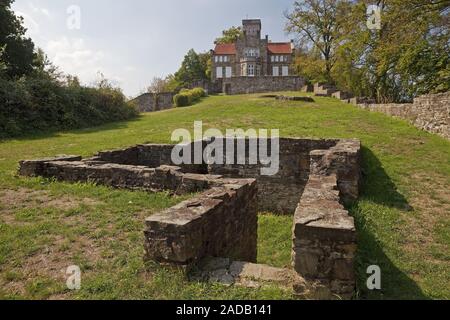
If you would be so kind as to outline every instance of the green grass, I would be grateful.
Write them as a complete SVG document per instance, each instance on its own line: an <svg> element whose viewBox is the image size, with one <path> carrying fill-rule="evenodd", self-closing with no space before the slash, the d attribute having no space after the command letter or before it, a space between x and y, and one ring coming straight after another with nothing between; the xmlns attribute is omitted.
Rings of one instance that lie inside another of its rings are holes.
<svg viewBox="0 0 450 320"><path fill-rule="evenodd" d="M316 103L281 102L255 95L229 97L213 96L192 107L147 114L134 121L111 124L100 127L61 133L52 133L0 142L0 254L0 297L11 299L23 298L138 299L267 299L291 298L290 293L274 287L255 290L188 282L179 271L166 269L153 265L145 266L142 260L142 231L144 217L185 199L169 197L166 193L154 194L122 191L91 185L62 183L37 179L24 179L16 176L17 162L22 159L30 159L59 154L77 154L89 156L100 150L122 147L144 142L169 143L173 129L184 128L192 130L194 121L203 120L205 128L278 128L283 137L360 138L364 147L364 185L362 197L350 210L357 223L359 247L358 257L359 297L373 299L448 299L450 283L449 225L450 199L450 142L436 136L420 131L403 121L361 110L333 99L316 98ZM289 266L292 217L261 215L259 225L259 261L277 266ZM82 291L69 293L65 288L65 268L73 263L82 267ZM367 266L377 263L382 269L382 291L370 293L365 287Z"/></svg>

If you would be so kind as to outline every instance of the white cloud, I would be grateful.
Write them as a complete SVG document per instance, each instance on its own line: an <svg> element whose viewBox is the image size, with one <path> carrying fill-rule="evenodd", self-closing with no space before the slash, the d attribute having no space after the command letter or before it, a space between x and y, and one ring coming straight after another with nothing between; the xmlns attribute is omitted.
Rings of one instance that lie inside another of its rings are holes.
<svg viewBox="0 0 450 320"><path fill-rule="evenodd" d="M79 38L73 38L63 37L58 40L52 40L48 42L45 50L51 60L57 66L61 68L63 72L78 76L84 82L88 83L94 80L96 77L97 72L101 71L102 67L102 63L106 55L100 50L94 50L89 48L83 39Z"/></svg>
<svg viewBox="0 0 450 320"><path fill-rule="evenodd" d="M32 11L33 12L37 14L45 16L49 18L51 17L50 11L48 9L40 7L36 7L32 2L29 2L28 5L29 7Z"/></svg>

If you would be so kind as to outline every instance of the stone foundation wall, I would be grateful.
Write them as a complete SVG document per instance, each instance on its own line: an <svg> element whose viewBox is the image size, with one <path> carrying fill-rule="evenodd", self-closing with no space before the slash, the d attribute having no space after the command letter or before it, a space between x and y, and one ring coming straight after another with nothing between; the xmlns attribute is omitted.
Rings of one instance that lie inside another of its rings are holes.
<svg viewBox="0 0 450 320"><path fill-rule="evenodd" d="M356 200L359 195L360 184L361 146L358 140L341 140L333 147L327 150L315 150L311 152L311 167L309 180L305 188L294 216L293 247L293 267L314 289L315 293L329 298L336 297L349 298L353 295L356 283L354 260L356 251L356 233L354 220L344 208L343 202ZM305 288L296 288L299 294L305 294Z"/></svg>
<svg viewBox="0 0 450 320"><path fill-rule="evenodd" d="M77 156L62 156L51 159L24 161L20 163L19 173L24 176L39 176L72 182L92 182L113 187L153 192L168 191L174 194L184 194L201 193L194 198L146 219L145 239L146 259L172 265L189 265L207 257L227 258L238 261L256 262L257 252L257 213L264 211L279 213L294 213L293 248L293 268L304 281L296 281L294 287L297 294L316 298L351 297L355 288L354 259L356 248L356 237L354 221L341 204L345 201L353 201L358 198L360 185L361 143L356 140L333 140L291 139L281 138L279 142L280 165L278 173L273 176L262 176L264 165L249 165L249 150L254 142L257 154L264 141L270 151L272 140L224 139L224 150L232 142L236 151L238 143L242 143L247 151L242 165L208 165L204 163L198 165L174 166L171 159L173 145L140 145L125 149L101 152L93 158L83 160ZM185 152L198 146L202 151L217 140L210 140L187 145L178 150Z"/></svg>
<svg viewBox="0 0 450 320"><path fill-rule="evenodd" d="M260 77L236 77L224 79L222 81L223 92L230 95L241 94L262 93L266 92L289 91L298 91L305 85L305 81L301 77L293 76L281 77L264 76Z"/></svg>
<svg viewBox="0 0 450 320"><path fill-rule="evenodd" d="M245 164L232 165L222 164L209 166L205 163L198 165L180 165L182 172L219 175L229 178L252 178L258 180L258 197L260 210L286 214L292 214L295 210L310 173L310 154L312 150L326 150L337 145L338 140L322 140L281 138L279 147L280 159L280 170L275 176L265 176L261 175L261 169L269 166L255 165L250 165L248 152L245 158ZM163 165L174 166L171 159L173 145L150 145L140 145L122 150L108 151L102 152L90 160L100 161L111 163L144 166L155 168ZM250 150L250 140L234 140L234 149L237 150L238 142L245 144L245 149ZM260 144L258 140L251 140L256 146L256 152L259 152ZM208 146L208 142L202 141L202 151ZM225 153L229 139L226 139L223 143ZM194 151L194 144L185 147ZM269 139L268 144L269 151L271 147ZM236 155L233 163L237 163ZM225 156L222 163L226 163Z"/></svg>
<svg viewBox="0 0 450 320"><path fill-rule="evenodd" d="M223 165L208 165L208 172L211 174L216 174L231 178L253 178L257 180L258 184L258 198L260 211L264 211L285 214L292 214L295 210L308 179L310 171L310 151L320 149L327 149L337 144L337 140L320 140L279 138L279 169L278 173L272 176L266 176L261 174L261 169L269 167L260 164L256 165L249 165L250 161L248 152L246 153L245 164ZM260 145L260 141L255 139L249 140L238 139L234 143L234 148L236 151L238 143L245 143L245 150L251 150L251 144L256 145L256 152L259 153ZM267 141L268 150L271 150L271 140ZM225 152L229 139L223 142ZM236 155L233 163L237 163ZM225 156L223 162L226 163Z"/></svg>
<svg viewBox="0 0 450 320"><path fill-rule="evenodd" d="M139 112L152 112L170 109L173 107L173 101L174 93L168 92L170 93L161 93L157 95L150 93L145 93L136 98L131 101L137 105Z"/></svg>
<svg viewBox="0 0 450 320"><path fill-rule="evenodd" d="M396 117L407 120L418 128L441 136L450 140L450 92L445 93L426 95L416 98L412 104L387 104L359 103L359 101L352 101L362 108L371 111L379 112Z"/></svg>
<svg viewBox="0 0 450 320"><path fill-rule="evenodd" d="M19 172L25 176L41 176L47 178L53 178L60 181L77 182L90 182L112 187L116 188L147 191L152 192L171 191L177 194L195 193L210 188L211 185L218 176L214 176L197 174L184 174L179 167L163 166L156 168L151 168L144 166L122 165L118 164L86 161L64 161L48 159L28 161L22 162Z"/></svg>
<svg viewBox="0 0 450 320"><path fill-rule="evenodd" d="M340 198L337 186L337 175L326 176L322 175L312 175L306 187L294 217L294 225L293 264L294 268L311 286L315 287L313 291L320 292L321 296L328 298L335 296L347 299L353 296L356 284L354 260L356 251L356 234L354 220L340 203ZM297 294L304 294L304 288L297 288Z"/></svg>
<svg viewBox="0 0 450 320"><path fill-rule="evenodd" d="M255 180L237 180L223 179L218 186L213 188L194 198L158 214L153 215L146 219L145 246L147 259L164 263L186 265L196 262L206 257L227 257L238 260L256 262L257 254L257 188Z"/></svg>

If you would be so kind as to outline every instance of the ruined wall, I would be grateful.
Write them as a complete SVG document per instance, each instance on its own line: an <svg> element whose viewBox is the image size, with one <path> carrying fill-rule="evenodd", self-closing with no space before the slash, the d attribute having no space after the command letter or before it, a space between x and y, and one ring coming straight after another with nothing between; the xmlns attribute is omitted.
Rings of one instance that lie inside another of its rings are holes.
<svg viewBox="0 0 450 320"><path fill-rule="evenodd" d="M261 169L269 167L268 165L249 165L249 153L247 152L245 158L245 164L228 164L208 165L208 172L211 174L216 174L232 178L252 178L257 179L258 185L258 198L260 211L264 211L277 213L292 214L296 208L305 185L308 180L310 169L310 151L320 149L327 149L336 145L337 140L321 140L280 138L279 143L279 170L277 174L270 176L262 175ZM245 143L245 149L250 151L250 144L254 142L257 147L257 153L259 153L260 144L259 140L245 140L241 139L237 140L234 139L234 150L236 150L238 141ZM230 139L223 142L225 155L227 143ZM267 141L268 150L271 150L271 140ZM237 163L237 155L232 163ZM225 156L223 162L226 163Z"/></svg>
<svg viewBox="0 0 450 320"><path fill-rule="evenodd" d="M63 158L46 159L21 162L19 172L23 176L53 178L60 181L77 182L90 182L112 187L116 188L147 191L152 192L171 191L177 194L193 193L205 190L216 184L217 176L204 175L191 173L189 174L184 174L179 167L163 166L155 168L151 168L144 166L128 165L100 162L95 160L87 159L83 161L68 161L72 159L78 160L76 156Z"/></svg>
<svg viewBox="0 0 450 320"><path fill-rule="evenodd" d="M412 104L380 104L366 103L362 104L358 103L357 105L367 110L384 113L389 115L407 120L418 128L441 136L450 140L450 92L445 93L426 95L416 98Z"/></svg>
<svg viewBox="0 0 450 320"><path fill-rule="evenodd" d="M293 233L293 268L305 281L296 282L294 289L297 294L307 297L330 299L334 297L349 298L353 295L355 287L354 263L356 248L356 237L354 220L343 206L344 201L352 201L358 198L360 185L361 145L358 140L322 140L281 138L279 142L280 170L273 176L263 176L261 170L265 165L249 165L249 158L252 142L256 142L256 154L262 146L271 150L271 140L225 139L224 148L232 142L236 151L238 142L244 142L246 154L243 164L198 165L182 167L170 166L173 145L140 145L121 150L101 152L95 157L83 160L76 156L62 156L52 159L21 161L19 173L26 176L39 176L72 182L93 182L113 187L154 192L168 190L175 194L202 193L194 198L148 218L146 222L145 240L146 258L158 262L177 265L187 265L209 256L252 262L256 261L257 239L257 212L270 211L277 213L295 213ZM200 141L197 146L202 150L218 140ZM180 149L184 152L191 151L195 145L191 144Z"/></svg>
<svg viewBox="0 0 450 320"><path fill-rule="evenodd" d="M282 91L298 91L304 86L305 82L302 78L295 76L279 77L264 76L260 77L235 77L222 80L223 90L224 93L233 95L238 94L243 94L258 93Z"/></svg>
<svg viewBox="0 0 450 320"><path fill-rule="evenodd" d="M354 220L340 203L339 194L336 175L327 176L323 175L312 175L309 180L295 214L294 221L293 265L295 270L306 280L316 293L322 295L315 298L328 299L334 296L348 299L353 295L356 285L354 260L357 247ZM308 294L304 288L295 288L298 294Z"/></svg>
<svg viewBox="0 0 450 320"><path fill-rule="evenodd" d="M174 164L172 160L172 152L174 148L174 145L160 144L143 144L123 149L99 152L96 156L88 160L95 161L99 161L109 163L145 166L152 168L156 168L163 165L180 167L182 172L203 174L207 173L207 165L203 163L201 164L194 164L194 158L191 156L191 164ZM194 150L195 144L193 143L181 148L180 153L183 154L187 148L191 150L191 155L194 155ZM202 141L199 148L204 149L206 142Z"/></svg>
<svg viewBox="0 0 450 320"><path fill-rule="evenodd" d="M250 159L248 151L245 155L244 161L238 162L236 151L232 164L228 164L225 156L227 148L231 140L234 151L238 149L238 144L243 143L245 150L251 150L251 145L256 145L255 154L259 154L260 140L254 139L228 139L222 140L224 158L221 164L187 164L177 165L172 162L172 155L173 145L158 145L152 144L140 145L125 149L101 152L89 160L98 162L142 166L157 168L161 166L179 166L184 173L190 173L219 175L229 178L252 178L258 180L258 198L260 210L270 212L285 214L291 214L295 211L301 195L310 175L310 154L313 150L318 156L327 155L326 162L321 166L331 172L338 172L339 184L345 199L352 201L358 197L359 184L355 179L359 171L359 153L352 153L347 150L359 150L359 145L355 146L353 140L323 140L279 138L279 171L274 175L269 176L263 175L261 170L271 165L262 165L258 158L258 164L250 164ZM201 141L199 147L203 152L211 141ZM188 148L194 154L194 143L181 148L183 153ZM268 150L272 149L270 138L267 142ZM195 163L192 155L191 162Z"/></svg>
<svg viewBox="0 0 450 320"><path fill-rule="evenodd" d="M161 93L155 96L154 94L150 93L145 93L132 100L138 107L139 112L152 112L170 109L173 107L173 101L174 93Z"/></svg>
<svg viewBox="0 0 450 320"><path fill-rule="evenodd" d="M294 216L293 245L293 267L309 284L309 290L313 289L318 298L324 298L339 297L348 299L353 295L356 285L355 269L356 239L356 232L354 220L341 203L347 200L356 200L359 194L360 182L360 163L361 159L360 150L360 142L355 140L340 140L337 145L327 150L316 150L311 152L311 169L309 180L302 195ZM298 294L308 294L304 288L295 288Z"/></svg>
<svg viewBox="0 0 450 320"><path fill-rule="evenodd" d="M256 262L257 254L257 203L256 199L257 189L255 180L230 180L224 179L215 187L194 198L146 219L145 246L147 259L164 263L186 265L200 260L206 257L226 257L241 261Z"/></svg>

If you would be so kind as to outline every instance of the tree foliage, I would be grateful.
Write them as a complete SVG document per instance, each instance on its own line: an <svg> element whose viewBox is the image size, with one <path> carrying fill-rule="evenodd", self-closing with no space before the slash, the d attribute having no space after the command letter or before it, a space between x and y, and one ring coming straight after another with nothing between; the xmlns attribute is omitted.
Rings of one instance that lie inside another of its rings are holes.
<svg viewBox="0 0 450 320"><path fill-rule="evenodd" d="M1 1L0 8L0 139L15 136L43 131L78 128L98 125L108 122L128 119L137 115L137 111L126 99L121 90L113 85L103 77L94 87L81 86L77 77L66 76L53 65L43 51L38 48L35 52L33 42L29 39L24 37L25 31L21 18L16 17L10 7L12 0Z"/></svg>
<svg viewBox="0 0 450 320"><path fill-rule="evenodd" d="M450 90L450 50L449 21L450 7L448 1L438 0L414 0L406 2L401 0L379 0L375 2L382 9L381 30L370 30L367 26L367 6L374 3L368 0L360 1L303 0L295 3L293 13L288 16L288 30L297 34L307 45L306 51L299 54L297 66L300 73L311 79L317 79L317 71L325 64L324 74L341 89L350 91L358 95L370 96L381 102L395 102L408 101L421 94ZM317 58L317 51L321 52L321 57ZM311 74L311 70L315 70L315 74ZM325 54L329 51L330 55Z"/></svg>
<svg viewBox="0 0 450 320"><path fill-rule="evenodd" d="M181 88L192 87L192 85L200 81L209 80L211 72L211 57L210 53L202 53L198 54L191 48L185 56L181 66L179 70L169 79L168 83L168 87L174 89L177 91L181 89Z"/></svg>
<svg viewBox="0 0 450 320"><path fill-rule="evenodd" d="M4 50L1 56L1 62L6 69L7 75L11 77L18 77L29 74L32 72L34 66L33 63L35 58L34 45L30 38L25 37L26 30L23 26L23 18L15 15L11 8L13 0L2 0L0 3L0 47Z"/></svg>
<svg viewBox="0 0 450 320"><path fill-rule="evenodd" d="M335 61L335 54L339 39L341 35L344 12L348 9L348 2L340 0L301 0L295 2L292 12L286 12L285 14L287 21L286 28L287 32L296 34L300 43L306 48L310 49L316 53L320 53L325 63L325 67L324 74L327 80L331 81L331 71Z"/></svg>
<svg viewBox="0 0 450 320"><path fill-rule="evenodd" d="M242 28L233 26L232 27L222 32L222 36L216 39L216 43L221 44L228 44L236 42L243 34Z"/></svg>

